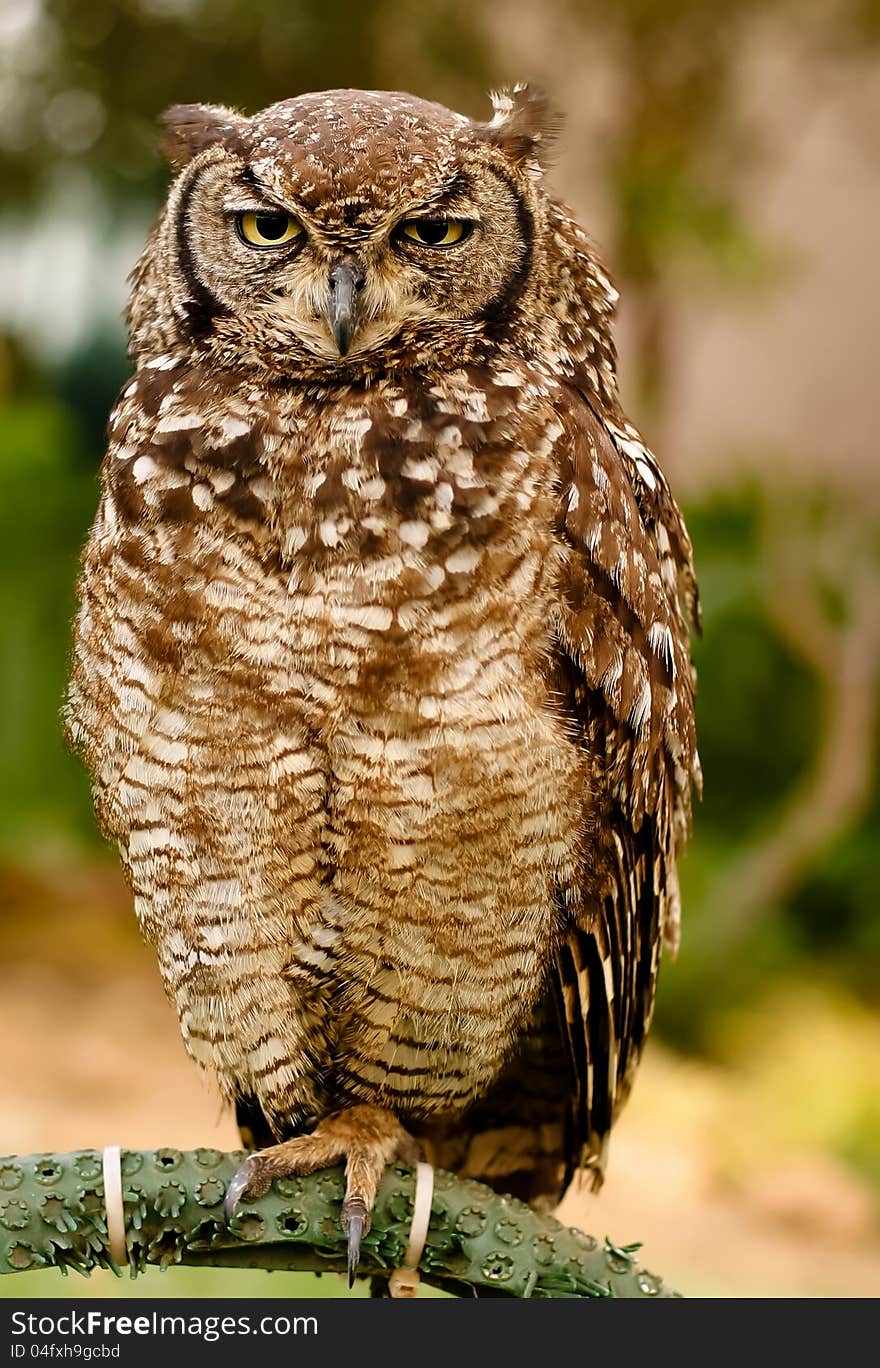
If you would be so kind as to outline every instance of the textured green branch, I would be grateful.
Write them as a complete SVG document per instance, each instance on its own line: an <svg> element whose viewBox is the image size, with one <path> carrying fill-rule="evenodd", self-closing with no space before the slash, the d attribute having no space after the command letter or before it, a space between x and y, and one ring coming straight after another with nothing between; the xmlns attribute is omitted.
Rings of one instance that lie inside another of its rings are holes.
<svg viewBox="0 0 880 1368"><path fill-rule="evenodd" d="M344 1188L342 1169L334 1168L303 1178L276 1181L264 1198L241 1202L237 1216L228 1227L221 1212L226 1186L244 1156L205 1148L185 1152L168 1148L155 1151L122 1151L123 1197L131 1277L152 1265L182 1264L344 1273L347 1251L339 1217ZM658 1277L637 1267L631 1246L625 1250L568 1227L484 1186L437 1171L429 1232L419 1271L426 1282L461 1296L568 1297L672 1297ZM109 1253L100 1151L84 1150L65 1155L39 1155L0 1159L0 1274L51 1266L87 1274L97 1266L117 1270ZM381 1280L403 1261L411 1222L415 1175L405 1166L388 1168L378 1193L372 1229L362 1242L362 1272Z"/></svg>

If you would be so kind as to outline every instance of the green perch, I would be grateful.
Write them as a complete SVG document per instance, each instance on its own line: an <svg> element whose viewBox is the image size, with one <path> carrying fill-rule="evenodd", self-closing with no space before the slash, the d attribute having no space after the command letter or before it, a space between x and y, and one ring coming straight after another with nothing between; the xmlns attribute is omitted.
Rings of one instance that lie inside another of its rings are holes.
<svg viewBox="0 0 880 1368"><path fill-rule="evenodd" d="M344 1188L342 1168L328 1169L303 1178L277 1180L264 1197L244 1201L228 1226L222 1212L227 1186L245 1154L202 1148L191 1151L164 1148L153 1151L122 1150L121 1167L129 1269L133 1278L149 1265L187 1265L345 1273L346 1243L339 1217ZM668 1297L678 1295L634 1261L635 1245L621 1248L569 1227L483 1185L437 1171L428 1236L418 1270L426 1283L461 1297ZM81 1150L64 1155L46 1154L0 1159L0 1274L53 1266L87 1275L98 1266L121 1273L110 1252L105 1209L101 1150ZM387 1169L378 1193L372 1227L362 1243L362 1270L373 1279L374 1295L387 1295L387 1278L404 1260L412 1215L414 1172L403 1165Z"/></svg>

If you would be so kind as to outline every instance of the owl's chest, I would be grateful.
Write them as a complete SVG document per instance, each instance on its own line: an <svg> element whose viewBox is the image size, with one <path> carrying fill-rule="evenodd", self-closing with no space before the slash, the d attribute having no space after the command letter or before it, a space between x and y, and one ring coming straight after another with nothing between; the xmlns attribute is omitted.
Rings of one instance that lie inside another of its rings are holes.
<svg viewBox="0 0 880 1368"><path fill-rule="evenodd" d="M345 404L309 424L292 425L264 459L263 473L249 481L261 500L259 520L239 537L240 550L227 547L207 589L207 600L222 607L221 648L255 668L255 682L288 695L301 691L324 707L343 708L353 693L385 709L403 708L427 721L464 700L514 688L539 666L552 614L559 550L554 533L553 473L549 466L550 439L559 429L551 412L516 434L502 425L476 421L486 407L451 414L440 407L413 417L412 405L387 394L370 409Z"/></svg>

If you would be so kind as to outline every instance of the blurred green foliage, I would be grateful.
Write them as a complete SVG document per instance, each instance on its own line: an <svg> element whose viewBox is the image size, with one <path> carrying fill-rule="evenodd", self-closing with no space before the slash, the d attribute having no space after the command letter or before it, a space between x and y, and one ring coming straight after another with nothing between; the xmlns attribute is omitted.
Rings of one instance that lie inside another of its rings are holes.
<svg viewBox="0 0 880 1368"><path fill-rule="evenodd" d="M0 466L0 829L7 853L20 853L24 845L35 852L59 834L87 838L89 828L82 781L65 752L58 722L68 658L69 625L73 609L73 582L80 547L94 505L95 481L82 462L80 433L72 413L49 396L0 403L3 438Z"/></svg>
<svg viewBox="0 0 880 1368"><path fill-rule="evenodd" d="M814 680L778 636L764 608L760 569L763 498L755 484L737 491L715 493L709 502L686 511L700 577L704 632L692 648L698 676L698 724L701 761L708 780L695 817L707 839L725 842L741 841L769 818L801 771L809 754L809 740L818 726L818 701Z"/></svg>

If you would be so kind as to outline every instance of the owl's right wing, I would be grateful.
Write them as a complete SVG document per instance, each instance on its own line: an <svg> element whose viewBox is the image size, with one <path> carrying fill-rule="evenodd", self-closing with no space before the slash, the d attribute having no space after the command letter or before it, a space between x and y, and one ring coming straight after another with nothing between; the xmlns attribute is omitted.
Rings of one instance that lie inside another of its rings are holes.
<svg viewBox="0 0 880 1368"><path fill-rule="evenodd" d="M582 396L570 390L558 529L564 555L551 684L576 736L591 758L594 821L587 836L580 887L563 890L563 931L555 961L555 984L572 1085L566 1142L567 1179L576 1168L592 1170L596 1186L601 1180L607 1135L627 1092L651 1019L661 943L677 946L679 909L676 849L689 824L691 784L698 781L688 620L699 623L690 541L665 479L635 430L605 416Z"/></svg>

